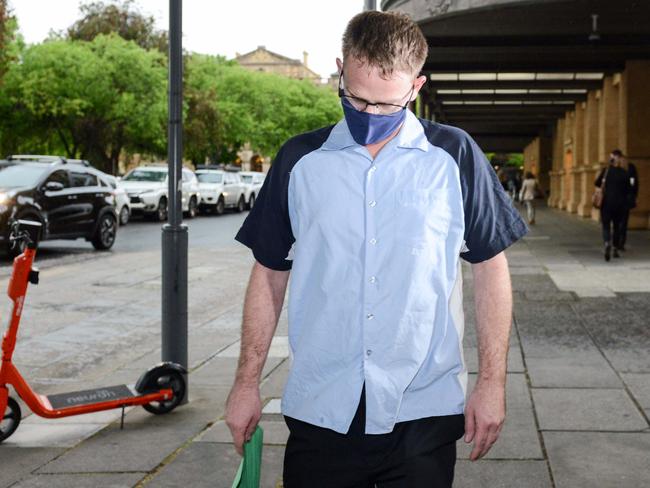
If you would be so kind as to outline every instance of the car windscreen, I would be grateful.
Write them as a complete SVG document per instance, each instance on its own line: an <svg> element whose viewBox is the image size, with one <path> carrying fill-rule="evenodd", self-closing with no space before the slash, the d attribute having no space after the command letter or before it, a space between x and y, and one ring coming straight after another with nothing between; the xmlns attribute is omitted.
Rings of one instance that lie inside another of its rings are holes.
<svg viewBox="0 0 650 488"><path fill-rule="evenodd" d="M223 178L222 174L216 173L197 173L196 175L199 181L199 182L206 183L222 183L223 179Z"/></svg>
<svg viewBox="0 0 650 488"><path fill-rule="evenodd" d="M130 181L153 182L162 182L166 179L167 173L163 171L152 171L135 169L130 172L124 177L122 181Z"/></svg>
<svg viewBox="0 0 650 488"><path fill-rule="evenodd" d="M29 187L35 186L48 168L42 166L20 165L8 166L0 172L0 187L6 188Z"/></svg>
<svg viewBox="0 0 650 488"><path fill-rule="evenodd" d="M251 175L240 175L240 177L243 183L249 184L253 182L253 176Z"/></svg>

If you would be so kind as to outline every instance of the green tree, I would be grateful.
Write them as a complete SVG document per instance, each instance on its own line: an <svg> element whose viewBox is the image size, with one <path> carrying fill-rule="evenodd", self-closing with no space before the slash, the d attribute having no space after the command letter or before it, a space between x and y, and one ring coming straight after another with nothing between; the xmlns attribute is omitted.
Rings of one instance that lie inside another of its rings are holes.
<svg viewBox="0 0 650 488"><path fill-rule="evenodd" d="M236 152L245 142L249 142L254 150L267 154L274 154L285 141L294 135L334 123L342 116L338 98L329 88L319 87L308 81L300 81L266 73L252 72L222 58L194 54L188 58L185 91L185 98L188 105L185 122L185 141L186 155L196 162L202 162L207 157L212 160L232 160Z"/></svg>
<svg viewBox="0 0 650 488"><path fill-rule="evenodd" d="M166 85L166 71L164 59L158 52L145 50L114 35L108 36L100 35L91 42L52 41L32 46L25 50L21 63L13 65L6 75L7 95L6 100L13 114L12 121L22 134L22 141L16 145L19 150L45 149L49 153L58 147L69 157L87 158L103 170L115 172L118 160L123 150L162 154L165 147Z"/></svg>
<svg viewBox="0 0 650 488"><path fill-rule="evenodd" d="M155 19L151 16L145 16L135 8L133 0L125 0L121 2L106 3L102 1L97 1L80 5L80 12L83 16L67 29L67 38L73 40L80 40L91 41L100 35L114 33L126 40L131 40L144 49L154 49L167 53L167 33L155 29Z"/></svg>

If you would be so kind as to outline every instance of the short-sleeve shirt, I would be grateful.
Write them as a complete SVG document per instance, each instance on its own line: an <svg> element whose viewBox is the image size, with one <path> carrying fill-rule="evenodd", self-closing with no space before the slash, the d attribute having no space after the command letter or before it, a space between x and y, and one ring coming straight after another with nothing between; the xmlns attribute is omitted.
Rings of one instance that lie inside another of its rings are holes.
<svg viewBox="0 0 650 488"><path fill-rule="evenodd" d="M275 270L291 270L288 311L291 366L282 401L282 414L341 433L347 432L357 408L364 384L366 393L366 434L390 433L396 422L463 413L468 375L462 353L463 323L461 258L474 264L493 258L526 233L527 228L477 143L462 129L419 119L409 111L400 132L373 159L365 148L354 141L345 122L289 139L277 154L254 207L235 238L250 248L259 264Z"/></svg>

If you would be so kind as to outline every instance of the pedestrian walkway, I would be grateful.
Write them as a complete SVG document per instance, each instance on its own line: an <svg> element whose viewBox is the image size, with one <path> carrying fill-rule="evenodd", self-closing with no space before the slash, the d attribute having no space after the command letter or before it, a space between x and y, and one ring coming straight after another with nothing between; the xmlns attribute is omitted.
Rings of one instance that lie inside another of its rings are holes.
<svg viewBox="0 0 650 488"><path fill-rule="evenodd" d="M456 487L549 488L615 488L650 486L650 325L650 232L630 232L628 249L621 258L604 263L597 224L550 209L541 209L531 233L508 251L515 301L507 384L508 417L500 439L483 461L469 462L469 447L459 441ZM190 403L165 416L151 416L139 408L128 411L121 431L117 412L102 413L56 421L27 417L13 438L0 446L0 488L53 487L230 487L239 461L222 418L226 396L233 378L239 349L238 332L245 281L252 261L246 249L236 247L190 254L190 344L191 350ZM265 431L262 484L266 488L281 486L281 466L287 431L279 411L279 400L288 370L287 322L285 309L264 371L261 391L265 407L261 424ZM158 253L155 258L110 256L103 265L106 273L116 269L141 270L146 282L129 288L138 305L119 312L121 324L136 324L145 317L141 338L154 333L144 310L147 302L158 304L160 289L156 284ZM159 358L159 350L134 342L131 350L123 351L114 369L87 367L94 374L86 376L79 370L79 385L131 382ZM465 354L472 386L477 367L471 268L464 265L466 314ZM84 302L86 307L101 307L86 290L77 273L78 286L68 299ZM37 368L43 388L54 391L62 385L44 381L48 367L46 359ZM123 290L110 298L112 306L130 293ZM217 269L220 281L207 279ZM83 334L81 325L68 333ZM53 363L48 369L63 376ZM91 321L92 312L79 320Z"/></svg>

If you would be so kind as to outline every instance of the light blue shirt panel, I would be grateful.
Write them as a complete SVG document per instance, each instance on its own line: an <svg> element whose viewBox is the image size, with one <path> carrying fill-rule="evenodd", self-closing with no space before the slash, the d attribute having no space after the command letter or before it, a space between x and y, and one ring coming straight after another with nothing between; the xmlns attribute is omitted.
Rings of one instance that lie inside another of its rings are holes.
<svg viewBox="0 0 650 488"><path fill-rule="evenodd" d="M462 310L450 311L451 294L460 278L458 262L464 234L464 218L458 166L451 156L428 142L420 123L410 111L398 136L388 143L373 162L365 148L354 143L344 120L337 124L321 148L304 156L292 169L289 184L289 214L295 239L289 298L289 340L293 361L282 403L283 414L342 433L347 432L359 402L362 385L366 384L366 433L390 433L397 422L430 416L463 413L464 393L459 376L465 373L461 351Z"/></svg>

